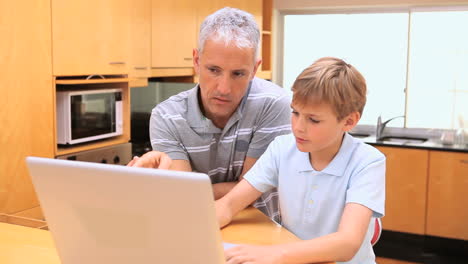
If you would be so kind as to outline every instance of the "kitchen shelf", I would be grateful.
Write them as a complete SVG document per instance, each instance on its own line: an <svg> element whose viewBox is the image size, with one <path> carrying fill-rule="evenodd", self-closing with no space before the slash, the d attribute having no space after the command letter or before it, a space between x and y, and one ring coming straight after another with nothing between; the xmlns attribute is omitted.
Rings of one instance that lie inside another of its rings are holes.
<svg viewBox="0 0 468 264"><path fill-rule="evenodd" d="M113 78L111 79L91 79L87 80L77 79L57 80L55 82L56 84L65 85L85 84L91 84L110 83L123 83L131 81L127 78Z"/></svg>
<svg viewBox="0 0 468 264"><path fill-rule="evenodd" d="M120 136L109 139L103 140L87 143L80 144L75 146L65 147L59 146L57 147L56 156L68 155L69 154L95 149L110 146L129 142L130 140L129 136L125 135Z"/></svg>

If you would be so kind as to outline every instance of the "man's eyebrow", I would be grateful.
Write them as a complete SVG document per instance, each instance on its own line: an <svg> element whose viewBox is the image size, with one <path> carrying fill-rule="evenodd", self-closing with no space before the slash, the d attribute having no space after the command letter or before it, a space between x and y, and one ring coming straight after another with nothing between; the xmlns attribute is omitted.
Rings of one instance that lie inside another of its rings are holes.
<svg viewBox="0 0 468 264"><path fill-rule="evenodd" d="M213 64L206 64L205 66L208 68L222 68L218 66Z"/></svg>

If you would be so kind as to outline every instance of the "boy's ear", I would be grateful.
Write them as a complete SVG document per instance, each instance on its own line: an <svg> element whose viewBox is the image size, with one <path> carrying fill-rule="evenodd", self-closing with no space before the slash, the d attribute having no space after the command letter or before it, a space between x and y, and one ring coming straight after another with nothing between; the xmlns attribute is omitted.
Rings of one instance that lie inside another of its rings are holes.
<svg viewBox="0 0 468 264"><path fill-rule="evenodd" d="M345 117L344 131L348 132L349 131L356 126L358 122L360 119L360 113L358 112L354 112Z"/></svg>

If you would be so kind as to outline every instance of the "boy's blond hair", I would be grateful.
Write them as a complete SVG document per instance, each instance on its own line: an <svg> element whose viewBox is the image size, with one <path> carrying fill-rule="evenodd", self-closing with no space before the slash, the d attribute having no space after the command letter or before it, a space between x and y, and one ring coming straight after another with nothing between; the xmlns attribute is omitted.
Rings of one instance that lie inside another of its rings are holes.
<svg viewBox="0 0 468 264"><path fill-rule="evenodd" d="M364 78L358 70L349 64L340 59L331 57L324 57L316 61L299 75L295 81L292 88L293 92L293 102L301 105L305 105L316 102L322 102L329 103L336 114L338 120L341 120L351 113L355 112L359 112L361 116L366 102L366 83Z"/></svg>

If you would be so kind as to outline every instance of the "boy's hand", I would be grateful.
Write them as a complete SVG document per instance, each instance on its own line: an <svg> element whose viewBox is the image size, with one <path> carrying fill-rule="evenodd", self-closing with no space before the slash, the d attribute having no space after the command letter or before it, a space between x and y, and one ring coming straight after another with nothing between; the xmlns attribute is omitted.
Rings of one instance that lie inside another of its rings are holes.
<svg viewBox="0 0 468 264"><path fill-rule="evenodd" d="M127 165L127 166L138 167L153 168L162 169L169 169L171 165L172 161L172 160L168 155L163 152L155 151L151 151L146 153L142 156L140 157L135 156Z"/></svg>
<svg viewBox="0 0 468 264"><path fill-rule="evenodd" d="M231 248L225 251L226 264L240 264L247 263L252 264L279 264L283 263L283 252L277 245L268 246L242 245L235 247Z"/></svg>

